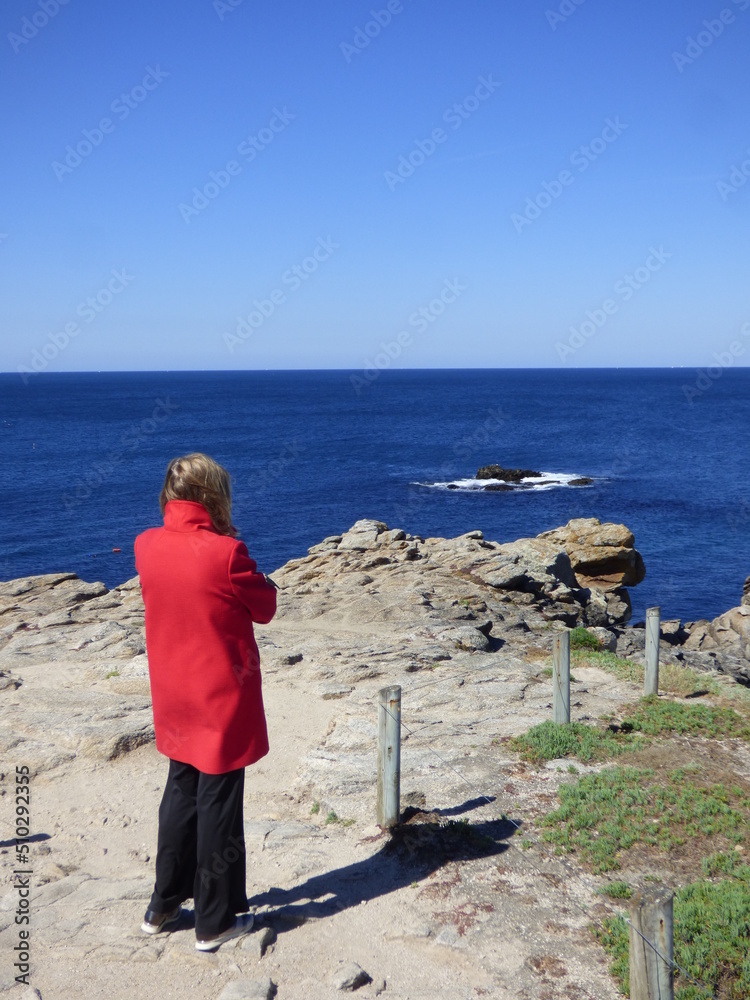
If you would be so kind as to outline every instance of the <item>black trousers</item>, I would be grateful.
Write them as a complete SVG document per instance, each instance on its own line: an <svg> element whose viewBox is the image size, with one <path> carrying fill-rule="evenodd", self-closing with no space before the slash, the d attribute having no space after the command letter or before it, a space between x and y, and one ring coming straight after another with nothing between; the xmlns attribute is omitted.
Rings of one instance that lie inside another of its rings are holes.
<svg viewBox="0 0 750 1000"><path fill-rule="evenodd" d="M232 926L236 914L245 912L248 907L246 891L246 863L243 818L244 768L220 775L206 774L187 764L170 759L168 777L160 806L155 887L148 909L158 913L169 912L188 898L194 898L196 936L201 939L217 935Z"/></svg>

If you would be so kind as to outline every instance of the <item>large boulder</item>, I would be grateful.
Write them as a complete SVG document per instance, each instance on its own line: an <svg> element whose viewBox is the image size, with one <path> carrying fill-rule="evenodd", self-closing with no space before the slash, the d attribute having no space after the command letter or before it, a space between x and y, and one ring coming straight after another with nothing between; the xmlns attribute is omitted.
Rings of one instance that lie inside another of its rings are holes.
<svg viewBox="0 0 750 1000"><path fill-rule="evenodd" d="M564 550L567 554L579 586L593 590L614 591L624 586L635 586L645 578L645 566L641 555L634 547L634 534L622 524L602 523L597 518L578 518L570 521L564 526L542 534L538 537Z"/></svg>
<svg viewBox="0 0 750 1000"><path fill-rule="evenodd" d="M494 551L478 553L467 569L494 588L535 594L539 598L557 605L578 604L581 618L590 626L606 626L628 622L631 614L631 604L625 585L638 583L646 575L641 555L633 548L634 536L624 525L602 523L595 518L571 520L566 526L544 533L534 538L526 538L500 545L489 543Z"/></svg>
<svg viewBox="0 0 750 1000"><path fill-rule="evenodd" d="M572 569L569 557L563 550L538 538L526 538L500 545L495 553L476 567L475 573L493 588L523 591L553 597L566 596L572 591L580 589Z"/></svg>
<svg viewBox="0 0 750 1000"><path fill-rule="evenodd" d="M702 620L686 623L683 631L688 633L682 644L682 649L687 652L709 657L722 671L731 675L743 685L750 686L750 577L747 577L743 588L742 603L720 615L712 621Z"/></svg>

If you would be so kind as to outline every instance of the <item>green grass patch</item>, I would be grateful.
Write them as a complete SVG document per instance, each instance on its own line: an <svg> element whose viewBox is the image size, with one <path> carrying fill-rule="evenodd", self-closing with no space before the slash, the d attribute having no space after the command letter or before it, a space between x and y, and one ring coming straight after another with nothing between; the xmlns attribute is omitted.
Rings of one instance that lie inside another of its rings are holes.
<svg viewBox="0 0 750 1000"><path fill-rule="evenodd" d="M711 874L718 872L730 876L717 883L701 880L676 891L674 902L674 936L675 962L691 976L708 986L710 993L694 985L678 971L675 980L675 1000L705 1000L711 993L723 1000L747 1000L750 994L750 867L731 853L705 859L704 866ZM622 916L605 919L602 927L595 929L595 935L612 957L611 971L624 994L629 997L628 927Z"/></svg>
<svg viewBox="0 0 750 1000"><path fill-rule="evenodd" d="M584 627L576 627L570 631L570 646L571 650L588 649L597 651L601 650L601 642L591 633Z"/></svg>
<svg viewBox="0 0 750 1000"><path fill-rule="evenodd" d="M598 890L601 894L613 899L630 899L632 895L632 889L627 883L620 881L614 881Z"/></svg>
<svg viewBox="0 0 750 1000"><path fill-rule="evenodd" d="M548 828L542 837L555 845L558 853L575 853L598 874L620 868L619 855L636 845L647 845L665 853L684 844L691 838L722 836L734 844L746 842L750 816L750 798L738 787L726 788L722 783L707 787L696 783L685 768L657 775L653 770L617 767L583 778L574 784L560 786L558 793L562 805L542 819L542 825Z"/></svg>
<svg viewBox="0 0 750 1000"><path fill-rule="evenodd" d="M319 813L320 811L320 804L318 801L314 801L311 808L311 814L315 815Z"/></svg>
<svg viewBox="0 0 750 1000"><path fill-rule="evenodd" d="M622 916L605 917L600 926L594 926L593 931L596 938L609 954L611 959L610 973L617 982L622 993L626 996L630 997L629 984L629 935L628 926Z"/></svg>
<svg viewBox="0 0 750 1000"><path fill-rule="evenodd" d="M526 733L509 741L511 747L525 759L537 763L567 757L573 757L584 762L604 760L610 758L642 744L642 740L628 733L616 733L608 729L602 729L581 723L560 724L547 721L534 727Z"/></svg>
<svg viewBox="0 0 750 1000"><path fill-rule="evenodd" d="M717 739L735 737L750 741L750 725L734 709L717 707L699 703L691 704L661 700L652 697L644 700L634 713L627 716L623 723L623 728L637 731L649 736L656 736L666 733L677 733L683 735L693 735Z"/></svg>
<svg viewBox="0 0 750 1000"><path fill-rule="evenodd" d="M106 675L105 679L108 679L121 676L120 675L119 670L115 669L109 671Z"/></svg>
<svg viewBox="0 0 750 1000"><path fill-rule="evenodd" d="M671 664L661 664L659 675L659 690L684 697L703 692L712 695L719 695L724 690L713 677L684 667ZM609 651L597 651L586 648L573 650L572 661L575 666L595 666L619 678L642 686L644 678L644 667L630 660L624 659Z"/></svg>
<svg viewBox="0 0 750 1000"><path fill-rule="evenodd" d="M702 866L704 873L708 876L732 876L750 885L750 867L738 850L727 853L718 853L703 859Z"/></svg>
<svg viewBox="0 0 750 1000"><path fill-rule="evenodd" d="M355 820L351 818L345 819L340 818L332 809L327 815L325 821L326 825L340 824L344 827L349 827L355 824Z"/></svg>

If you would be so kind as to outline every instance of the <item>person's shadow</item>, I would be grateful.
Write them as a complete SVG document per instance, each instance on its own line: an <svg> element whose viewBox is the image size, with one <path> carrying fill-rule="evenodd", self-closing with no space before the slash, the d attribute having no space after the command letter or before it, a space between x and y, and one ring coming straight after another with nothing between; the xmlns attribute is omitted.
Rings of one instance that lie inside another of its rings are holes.
<svg viewBox="0 0 750 1000"><path fill-rule="evenodd" d="M485 804L487 799L473 799L457 807L427 812L409 806L404 812L399 825L369 841L384 841L381 849L366 859L313 877L291 889L272 888L249 899L251 907L270 907L260 919L273 925L277 931L287 930L308 920L331 916L343 910L397 890L425 878L449 862L499 855L508 849L506 841L518 831L520 825L505 817L473 824L465 820L443 822L442 816L461 814Z"/></svg>

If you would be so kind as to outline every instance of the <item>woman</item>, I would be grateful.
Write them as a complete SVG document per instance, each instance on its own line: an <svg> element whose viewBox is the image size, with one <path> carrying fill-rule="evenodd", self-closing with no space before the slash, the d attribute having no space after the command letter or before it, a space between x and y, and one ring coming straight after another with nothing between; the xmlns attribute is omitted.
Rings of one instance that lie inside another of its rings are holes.
<svg viewBox="0 0 750 1000"><path fill-rule="evenodd" d="M149 935L174 926L181 916L180 903L192 897L195 903L196 948L204 952L251 930L253 919L247 912L243 818L244 768L269 752L262 697L259 658L252 622L268 623L276 611L276 587L256 567L231 522L230 478L226 470L204 454L196 453L171 460L159 499L165 526L144 531L135 541L135 554L145 608L145 625L157 749L169 758L169 772L160 808L155 887L141 929Z"/></svg>

